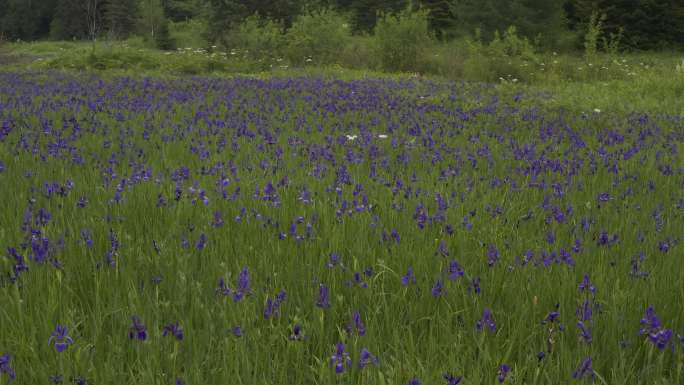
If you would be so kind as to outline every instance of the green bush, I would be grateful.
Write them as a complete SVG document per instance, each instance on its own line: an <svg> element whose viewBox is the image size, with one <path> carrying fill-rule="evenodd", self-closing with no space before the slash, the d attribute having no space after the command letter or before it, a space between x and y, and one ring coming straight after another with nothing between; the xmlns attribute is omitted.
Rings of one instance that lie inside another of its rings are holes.
<svg viewBox="0 0 684 385"><path fill-rule="evenodd" d="M375 52L374 39L368 36L354 36L339 54L339 61L342 66L353 69L376 69L380 67L380 64L377 56Z"/></svg>
<svg viewBox="0 0 684 385"><path fill-rule="evenodd" d="M156 47L161 50L172 50L176 48L176 44L170 33L169 25L168 21L165 19L159 26L158 30L154 36L154 39Z"/></svg>
<svg viewBox="0 0 684 385"><path fill-rule="evenodd" d="M206 29L206 23L199 19L190 19L190 20L178 22L169 22L169 27L172 38L176 41L176 45L179 47L205 48L209 45L207 40L203 36Z"/></svg>
<svg viewBox="0 0 684 385"><path fill-rule="evenodd" d="M539 59L532 44L528 39L519 36L515 27L511 26L501 36L497 31L492 41L484 44L477 33L475 39L467 41L468 56L464 64L464 73L466 78L474 80L489 82L495 82L502 79L513 81L530 81L535 75L535 69Z"/></svg>
<svg viewBox="0 0 684 385"><path fill-rule="evenodd" d="M248 58L256 59L279 58L282 54L284 42L283 28L281 24L267 19L261 18L256 14L247 18L235 29L228 34L226 41L228 48L237 49L245 53Z"/></svg>
<svg viewBox="0 0 684 385"><path fill-rule="evenodd" d="M395 15L385 15L379 19L374 31L377 53L380 59L382 69L388 71L416 71L421 72L426 62L426 52L434 45L434 39L429 30L428 13L424 11L411 12L407 10Z"/></svg>
<svg viewBox="0 0 684 385"><path fill-rule="evenodd" d="M338 62L338 57L347 45L351 37L349 25L345 17L329 9L324 9L299 16L285 35L286 43L286 55L290 63L297 66L309 64L318 65Z"/></svg>

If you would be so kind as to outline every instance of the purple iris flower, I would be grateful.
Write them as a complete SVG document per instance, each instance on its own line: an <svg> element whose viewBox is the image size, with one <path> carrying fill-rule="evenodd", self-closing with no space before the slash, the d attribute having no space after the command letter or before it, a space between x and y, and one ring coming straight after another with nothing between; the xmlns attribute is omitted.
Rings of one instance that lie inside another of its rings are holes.
<svg viewBox="0 0 684 385"><path fill-rule="evenodd" d="M496 247L492 244L493 245L489 245L487 253L487 263L490 268L494 266L497 262L499 258L499 252Z"/></svg>
<svg viewBox="0 0 684 385"><path fill-rule="evenodd" d="M174 336L178 341L182 341L184 338L184 333L182 328L180 327L178 322L174 323L168 324L163 328L163 336Z"/></svg>
<svg viewBox="0 0 684 385"><path fill-rule="evenodd" d="M553 323L558 319L560 315L558 312L554 311L549 313L548 314L542 323L544 324L549 323Z"/></svg>
<svg viewBox="0 0 684 385"><path fill-rule="evenodd" d="M660 350L664 350L669 343L673 335L673 331L670 329L661 329L654 333L649 334L649 340Z"/></svg>
<svg viewBox="0 0 684 385"><path fill-rule="evenodd" d="M326 309L330 307L329 296L329 291L328 287L324 285L320 285L319 289L319 293L318 302L317 300L316 306L321 308Z"/></svg>
<svg viewBox="0 0 684 385"><path fill-rule="evenodd" d="M275 301L270 298L267 299L265 308L263 316L265 320L267 320L274 316L276 317L280 315L280 307L282 303L286 297L286 292L282 289L277 295Z"/></svg>
<svg viewBox="0 0 684 385"><path fill-rule="evenodd" d="M660 241L658 245L659 250L663 253L667 253L669 251L670 247L670 243L666 240L664 241Z"/></svg>
<svg viewBox="0 0 684 385"><path fill-rule="evenodd" d="M199 238L196 244L196 249L199 250L203 250L205 247L207 239L206 235L203 233L202 233Z"/></svg>
<svg viewBox="0 0 684 385"><path fill-rule="evenodd" d="M446 289L444 288L442 280L438 280L433 287L432 286L431 292L434 297L438 297L446 294Z"/></svg>
<svg viewBox="0 0 684 385"><path fill-rule="evenodd" d="M68 327L64 326L58 324L48 340L48 345L54 345L55 349L60 353L67 349L68 346L74 343L73 339L68 335Z"/></svg>
<svg viewBox="0 0 684 385"><path fill-rule="evenodd" d="M132 323L129 329L129 339L137 339L143 341L147 339L147 329L138 316L132 316Z"/></svg>
<svg viewBox="0 0 684 385"><path fill-rule="evenodd" d="M646 311L644 318L640 319L640 324L642 327L640 331L640 335L648 334L656 331L662 328L662 324L655 312L653 306L649 306Z"/></svg>
<svg viewBox="0 0 684 385"><path fill-rule="evenodd" d="M353 323L353 326L349 328L351 329L355 328L356 329L359 336L364 336L366 331L365 326L361 318L360 312L356 311L353 315L352 319Z"/></svg>
<svg viewBox="0 0 684 385"><path fill-rule="evenodd" d="M475 277L472 279L472 283L471 287L468 288L468 292L473 292L476 294L481 294L481 288L480 283L481 281L479 277Z"/></svg>
<svg viewBox="0 0 684 385"><path fill-rule="evenodd" d="M364 368L370 364L376 366L380 363L379 362L378 358L371 353L368 349L364 347L362 349L360 353L359 361L358 366L359 364L359 369L363 370Z"/></svg>
<svg viewBox="0 0 684 385"><path fill-rule="evenodd" d="M336 346L336 352L332 355L331 359L330 366L334 366L337 374L341 374L345 372L345 367L350 367L352 362L349 353L345 351L345 345L342 343L338 343Z"/></svg>
<svg viewBox="0 0 684 385"><path fill-rule="evenodd" d="M246 266L240 273L238 277L238 284L236 289L233 293L233 298L235 302L242 300L246 295L251 294L250 282L249 271Z"/></svg>
<svg viewBox="0 0 684 385"><path fill-rule="evenodd" d="M593 295L597 294L596 293L596 289L595 287L590 281L588 274L584 274L583 279L579 286L579 290L581 293L587 291Z"/></svg>
<svg viewBox="0 0 684 385"><path fill-rule="evenodd" d="M497 379L499 383L504 383L511 370L510 366L506 364L502 364L499 368L498 370Z"/></svg>
<svg viewBox="0 0 684 385"><path fill-rule="evenodd" d="M329 257L329 262L327 265L328 268L332 268L336 266L340 263L340 256L336 253L331 253Z"/></svg>
<svg viewBox="0 0 684 385"><path fill-rule="evenodd" d="M444 240L440 240L437 250L435 254L437 255L441 255L443 257L447 257L449 256L449 252L445 241Z"/></svg>
<svg viewBox="0 0 684 385"><path fill-rule="evenodd" d="M464 271L462 267L460 266L456 260L452 260L449 264L448 269L448 276L450 280L455 280L463 276L464 275Z"/></svg>
<svg viewBox="0 0 684 385"><path fill-rule="evenodd" d="M672 330L664 328L660 320L657 316L652 306L649 306L646 311L645 317L640 320L641 329L640 330L640 335L647 334L649 339L659 350L663 350L668 345L674 334Z"/></svg>
<svg viewBox="0 0 684 385"><path fill-rule="evenodd" d="M593 312L591 302L587 300L585 300L581 305L577 307L576 314L578 321L586 322L587 321L591 321L593 317Z"/></svg>
<svg viewBox="0 0 684 385"><path fill-rule="evenodd" d="M450 373L446 373L442 376L447 383L447 385L459 385L462 380L462 376L454 376L454 375Z"/></svg>
<svg viewBox="0 0 684 385"><path fill-rule="evenodd" d="M486 308L485 307L482 318L476 322L476 329L481 332L484 328L488 328L492 332L496 332L497 326L493 318L493 315L490 309Z"/></svg>
<svg viewBox="0 0 684 385"><path fill-rule="evenodd" d="M582 362L576 371L572 374L573 379L580 379L587 375L591 376L593 379L595 375L592 364L592 358L587 356Z"/></svg>
<svg viewBox="0 0 684 385"><path fill-rule="evenodd" d="M412 378L414 379L409 380L408 385L421 385L421 381L417 378Z"/></svg>
<svg viewBox="0 0 684 385"><path fill-rule="evenodd" d="M408 267L406 275L402 276L401 281L403 286L407 286L410 283L416 284L416 278L412 267Z"/></svg>
<svg viewBox="0 0 684 385"><path fill-rule="evenodd" d="M244 334L243 329L238 325L239 326L234 326L231 330L234 336L238 337L242 337Z"/></svg>
<svg viewBox="0 0 684 385"><path fill-rule="evenodd" d="M222 295L224 296L228 296L230 295L232 291L231 290L227 285L225 281L225 278L221 277L220 276L218 284L218 288L216 290L217 293Z"/></svg>
<svg viewBox="0 0 684 385"><path fill-rule="evenodd" d="M291 340L295 341L299 341L303 339L303 335L301 333L301 326L300 324L296 324L293 326L292 333L289 338Z"/></svg>
<svg viewBox="0 0 684 385"><path fill-rule="evenodd" d="M584 342L588 343L586 344L591 344L593 340L590 327L586 322L578 321L577 326L580 330L580 336Z"/></svg>
<svg viewBox="0 0 684 385"><path fill-rule="evenodd" d="M4 355L0 355L0 375L3 374L7 374L10 380L12 380L16 379L16 373L10 366L10 361L11 363L12 356L8 354L2 354Z"/></svg>
<svg viewBox="0 0 684 385"><path fill-rule="evenodd" d="M223 214L219 211L215 211L213 215L213 217L212 226L216 228L222 227L224 225L224 221L222 215Z"/></svg>

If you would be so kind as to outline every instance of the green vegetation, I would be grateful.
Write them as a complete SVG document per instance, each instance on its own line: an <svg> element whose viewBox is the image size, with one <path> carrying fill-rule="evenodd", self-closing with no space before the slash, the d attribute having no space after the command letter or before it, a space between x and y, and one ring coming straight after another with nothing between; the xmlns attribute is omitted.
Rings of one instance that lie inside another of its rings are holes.
<svg viewBox="0 0 684 385"><path fill-rule="evenodd" d="M684 101L684 2L671 0L0 0L0 297L0 383L133 384L392 384L684 384L684 336L682 246L684 168L682 160Z"/></svg>
<svg viewBox="0 0 684 385"><path fill-rule="evenodd" d="M509 30L489 44L477 40L443 43L435 42L420 58L420 75L439 79L493 83L512 92L547 93L551 96L546 102L556 106L584 111L599 109L605 111L641 111L683 113L684 107L680 101L684 98L684 55L677 53L652 53L610 54L599 51L591 60L581 55L554 53L537 53L528 42ZM288 54L287 36L276 34L280 27L272 23L260 24L259 19L251 18L244 23L236 36L248 49L208 49L179 45L175 51L161 51L150 47L150 43L138 37L122 42L57 42L9 43L0 48L0 62L5 70L33 70L56 69L70 71L97 71L104 74L135 76L164 76L200 75L225 76L246 75L263 77L309 75L321 75L348 79L366 77L397 77L416 76L416 71L384 73L382 50L393 49L391 45L382 46L373 38L352 38L336 57L329 53L324 64L314 55L310 64L305 57ZM185 23L171 23L171 37L178 42L190 42ZM292 63L298 57L303 62ZM262 32L270 30L270 35Z"/></svg>

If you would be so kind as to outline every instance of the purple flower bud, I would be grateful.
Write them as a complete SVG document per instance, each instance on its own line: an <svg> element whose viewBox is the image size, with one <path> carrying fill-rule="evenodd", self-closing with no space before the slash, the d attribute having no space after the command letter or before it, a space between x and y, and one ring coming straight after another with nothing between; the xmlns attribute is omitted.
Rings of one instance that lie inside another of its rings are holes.
<svg viewBox="0 0 684 385"><path fill-rule="evenodd" d="M138 316L132 316L132 324L129 328L129 339L136 339L142 341L147 340L147 329Z"/></svg>
<svg viewBox="0 0 684 385"><path fill-rule="evenodd" d="M329 291L328 287L324 285L320 285L319 290L319 295L317 303L316 301L316 306L321 308L326 309L330 307L329 296Z"/></svg>

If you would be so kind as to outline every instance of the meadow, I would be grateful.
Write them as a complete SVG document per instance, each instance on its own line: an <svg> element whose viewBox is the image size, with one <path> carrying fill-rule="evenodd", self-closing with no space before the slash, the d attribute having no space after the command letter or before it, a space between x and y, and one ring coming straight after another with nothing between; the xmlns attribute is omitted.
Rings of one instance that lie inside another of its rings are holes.
<svg viewBox="0 0 684 385"><path fill-rule="evenodd" d="M9 65L0 77L0 384L449 384L673 384L684 383L684 273L681 242L684 225L684 178L682 110L674 96L681 91L674 66L654 70L643 63L640 80L615 79L561 84L538 81L465 82L438 76L385 75L328 69L315 73L285 70L247 77L236 72L189 77L181 71L134 75L140 68L121 73L98 72L92 65L106 59L83 54ZM58 62L83 59L83 72L59 71ZM664 93L649 89L649 79L658 79Z"/></svg>

